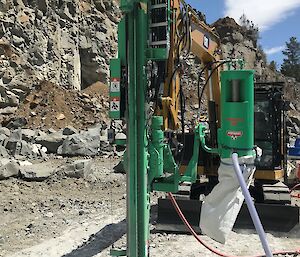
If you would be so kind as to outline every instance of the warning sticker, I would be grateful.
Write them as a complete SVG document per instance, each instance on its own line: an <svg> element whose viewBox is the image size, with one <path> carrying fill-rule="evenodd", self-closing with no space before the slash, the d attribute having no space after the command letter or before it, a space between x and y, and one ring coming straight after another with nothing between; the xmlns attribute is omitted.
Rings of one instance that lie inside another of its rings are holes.
<svg viewBox="0 0 300 257"><path fill-rule="evenodd" d="M118 78L111 78L110 87L110 92L120 92L120 79Z"/></svg>
<svg viewBox="0 0 300 257"><path fill-rule="evenodd" d="M113 112L120 111L120 99L116 97L117 98L112 98L110 102L110 111Z"/></svg>
<svg viewBox="0 0 300 257"><path fill-rule="evenodd" d="M243 134L243 132L241 131L227 131L227 136L231 137L233 140L236 140L237 138L242 136Z"/></svg>

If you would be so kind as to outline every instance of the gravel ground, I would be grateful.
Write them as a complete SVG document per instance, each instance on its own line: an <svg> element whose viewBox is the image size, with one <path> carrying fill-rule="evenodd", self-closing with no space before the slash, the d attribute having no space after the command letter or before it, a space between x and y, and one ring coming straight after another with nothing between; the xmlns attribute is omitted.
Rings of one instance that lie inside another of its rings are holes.
<svg viewBox="0 0 300 257"><path fill-rule="evenodd" d="M116 174L112 172L112 168L119 160L95 159L93 163L93 168L96 180L90 181L54 176L43 182L30 182L14 179L0 181L0 256L15 257L31 256L54 257L90 257L94 256L101 257L109 256L109 251L112 245L124 246L126 242L126 177L122 174ZM166 256L175 257L184 256L188 257L199 256L216 256L204 248L190 235L180 235L160 233L152 233L150 241L150 255L158 257ZM239 230L231 233L228 241L224 246L204 236L200 236L215 247L229 254L242 256L263 253L257 234L252 230ZM272 250L290 250L300 247L300 225L288 233L267 233ZM158 194L153 194L152 199L152 205L157 201ZM56 162L65 162L65 160L52 160Z"/></svg>

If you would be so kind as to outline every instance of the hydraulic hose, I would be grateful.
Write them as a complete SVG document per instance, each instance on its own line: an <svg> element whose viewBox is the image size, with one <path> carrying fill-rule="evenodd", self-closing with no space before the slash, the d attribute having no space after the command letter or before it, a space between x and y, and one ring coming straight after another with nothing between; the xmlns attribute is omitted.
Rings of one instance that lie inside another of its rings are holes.
<svg viewBox="0 0 300 257"><path fill-rule="evenodd" d="M297 184L289 190L291 197L298 198L300 198L300 193L294 195L294 194L291 193L298 188L300 188L300 183L298 184Z"/></svg>
<svg viewBox="0 0 300 257"><path fill-rule="evenodd" d="M214 248L207 243L203 240L200 237L192 227L184 215L174 197L172 193L169 192L168 195L171 201L174 208L182 221L186 226L190 232L199 243L210 251L214 253L219 256L224 257L240 257L224 253ZM285 254L291 254L295 255L296 254L300 254L300 248L296 250L286 251L279 251L273 252L274 255ZM260 254L262 255L246 256L242 256L245 257L263 257L266 255Z"/></svg>
<svg viewBox="0 0 300 257"><path fill-rule="evenodd" d="M237 153L233 153L232 155L232 159L235 171L245 199L250 215L254 224L256 230L259 236L264 250L267 257L272 257L273 255L270 249L265 233L254 204L251 198L250 193L247 186L241 171L238 159L238 155Z"/></svg>

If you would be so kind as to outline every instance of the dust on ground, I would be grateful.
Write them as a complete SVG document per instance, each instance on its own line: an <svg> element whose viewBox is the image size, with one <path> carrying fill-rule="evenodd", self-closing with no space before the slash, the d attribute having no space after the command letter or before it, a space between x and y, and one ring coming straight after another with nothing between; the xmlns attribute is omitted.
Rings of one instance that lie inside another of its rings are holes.
<svg viewBox="0 0 300 257"><path fill-rule="evenodd" d="M43 182L29 182L13 179L0 182L0 256L13 257L93 257L108 257L111 246L121 247L126 245L126 175L113 173L113 167L119 161L116 159L95 158L93 162L93 168L96 180L88 181L87 180L54 176ZM184 256L189 257L204 256L211 257L216 256L204 248L190 235L181 235L151 232L149 245L150 256L161 257L166 256L175 257ZM241 256L258 254L263 253L259 239L254 230L240 230L231 232L228 242L224 246L204 236L200 237L218 249L232 255L237 255ZM300 246L300 225L288 233L267 233L272 250L292 250ZM67 159L54 159L50 161L57 165L64 165ZM153 193L151 202L154 207L159 194ZM150 225L151 231L155 226L155 221ZM155 208L153 208L153 214L155 216Z"/></svg>
<svg viewBox="0 0 300 257"><path fill-rule="evenodd" d="M80 226L85 222L91 222L97 217L106 215L109 219L106 224L112 223L110 216L114 214L113 208L116 210L121 209L125 210L125 184L126 180L124 175L111 172L113 166L118 160L104 159L99 158L94 160L92 168L93 172L97 179L93 181L87 181L83 179L75 179L57 176L53 176L42 182L28 182L13 178L0 182L0 256L7 256L32 246L37 245L44 241L59 237L65 230L76 225ZM55 165L64 165L66 161L65 159L54 160Z"/></svg>

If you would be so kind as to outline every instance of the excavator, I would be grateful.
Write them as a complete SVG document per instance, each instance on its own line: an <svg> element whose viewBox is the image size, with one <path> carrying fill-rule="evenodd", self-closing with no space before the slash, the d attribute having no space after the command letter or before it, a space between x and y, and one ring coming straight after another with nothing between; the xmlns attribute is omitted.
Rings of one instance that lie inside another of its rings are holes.
<svg viewBox="0 0 300 257"><path fill-rule="evenodd" d="M249 182L253 176L255 155L254 120L259 121L254 113L264 113L263 104L254 105L254 71L244 69L244 59L222 59L219 37L215 30L200 19L196 11L182 0L120 0L120 6L123 16L118 26L118 56L110 62L110 108L111 128L108 133L110 142L126 146L124 157L127 169L127 249L111 249L111 256L145 257L150 255L149 237L150 203L150 192L157 191L169 193L169 197L159 202L163 214L168 227L172 227L170 215L178 217L172 205L180 209L190 223L197 222L191 226L200 225L202 231L214 238L213 232L205 224L214 221L209 221L209 214L200 219L199 199L194 200L203 193L215 196L211 198L216 207L223 207L216 200L214 190L220 185L226 187L226 182L222 182L221 169L229 159L232 170L228 172L234 176L235 171L244 194L249 193L245 180L239 178L241 165L249 166ZM198 92L199 115L194 128L187 128L185 121L185 89L180 80L185 68L184 63L190 54L194 55L203 66L198 73L199 79L194 92ZM273 165L270 170L263 170L255 175L261 180L278 179L284 174L277 171ZM114 129L119 121L126 121L126 139L119 138ZM180 192L188 184L188 194L193 200L181 200L177 196L177 202L172 194ZM239 198L239 210L244 199L240 192L232 191L232 195L228 194L228 198ZM261 240L267 256L272 256L262 232ZM204 119L200 112L202 103L206 103L208 114ZM293 217L299 218L299 209L292 209ZM283 149L279 149L279 167L282 163L281 154ZM201 182L202 176L206 176L205 188ZM282 100L280 94L276 94L277 103ZM254 207L253 203L245 196L246 201ZM263 228L257 221L254 227ZM277 125L277 134L283 133ZM260 191L253 190L254 194L261 195ZM205 211L216 210L208 206ZM280 110L277 118L281 119L282 112ZM200 83L203 76L205 80L204 85ZM259 220L256 211L253 215ZM282 143L277 147L282 148ZM237 164L233 162L235 157Z"/></svg>

